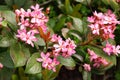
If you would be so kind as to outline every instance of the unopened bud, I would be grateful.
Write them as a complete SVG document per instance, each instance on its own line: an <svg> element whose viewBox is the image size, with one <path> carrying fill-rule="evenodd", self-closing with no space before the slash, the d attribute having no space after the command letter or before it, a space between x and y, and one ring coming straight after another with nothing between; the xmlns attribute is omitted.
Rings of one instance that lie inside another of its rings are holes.
<svg viewBox="0 0 120 80"><path fill-rule="evenodd" d="M50 7L47 7L46 9L46 13L49 14L50 12Z"/></svg>
<svg viewBox="0 0 120 80"><path fill-rule="evenodd" d="M0 64L0 69L2 69L3 68L3 64L1 62Z"/></svg>

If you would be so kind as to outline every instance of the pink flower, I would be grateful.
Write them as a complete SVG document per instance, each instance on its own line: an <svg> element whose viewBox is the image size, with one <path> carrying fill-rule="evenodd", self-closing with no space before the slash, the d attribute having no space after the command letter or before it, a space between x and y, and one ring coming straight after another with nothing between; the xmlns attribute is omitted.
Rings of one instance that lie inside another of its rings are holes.
<svg viewBox="0 0 120 80"><path fill-rule="evenodd" d="M49 70L54 70L52 71L56 72L56 66L60 64L59 60L58 62L56 58L51 59L50 57L50 53L46 53L45 55L42 51L41 56L42 57L37 59L38 62L42 62L42 67Z"/></svg>
<svg viewBox="0 0 120 80"><path fill-rule="evenodd" d="M65 42L65 44L64 42L65 48L64 47L65 50L61 52L63 52L62 55L64 57L69 57L73 55L73 53L74 55L76 51L75 50L76 46L74 42L75 41L72 41L69 37Z"/></svg>
<svg viewBox="0 0 120 80"><path fill-rule="evenodd" d="M93 13L96 18L99 19L103 18L104 17L103 13L97 13L96 11Z"/></svg>
<svg viewBox="0 0 120 80"><path fill-rule="evenodd" d="M106 66L107 64L108 66L108 62L103 58L98 56L98 54L97 56L95 52L89 49L88 48L88 53L90 56L90 60L93 64L93 67L98 68L102 65Z"/></svg>
<svg viewBox="0 0 120 80"><path fill-rule="evenodd" d="M50 67L55 73L56 71L56 66L60 64L59 60L58 62L56 58L55 58L51 61L53 62L49 65L52 67Z"/></svg>
<svg viewBox="0 0 120 80"><path fill-rule="evenodd" d="M95 52L89 49L88 48L88 53L90 56L90 61L92 61L98 58L98 57L95 53Z"/></svg>
<svg viewBox="0 0 120 80"><path fill-rule="evenodd" d="M99 31L99 25L97 24L92 25L94 24L92 24L88 26L91 28L93 34L99 35L100 34Z"/></svg>
<svg viewBox="0 0 120 80"><path fill-rule="evenodd" d="M103 51L107 53L109 55L111 55L113 51L113 45L112 45L107 42L106 46L105 47L104 49L103 47Z"/></svg>
<svg viewBox="0 0 120 80"><path fill-rule="evenodd" d="M42 67L44 67L46 69L50 69L51 68L50 65L52 63L52 59L50 58L48 57L50 57L50 53L46 53L45 55L42 51L41 56L42 57L37 59L38 62L42 62Z"/></svg>
<svg viewBox="0 0 120 80"><path fill-rule="evenodd" d="M63 39L59 36L56 35L58 34L53 34L51 38L51 42L58 42L58 41Z"/></svg>
<svg viewBox="0 0 120 80"><path fill-rule="evenodd" d="M55 52L59 52L58 53L62 51L62 52L66 52L67 50L65 42L63 40L59 40L58 43L59 44L54 44L53 47L55 48Z"/></svg>
<svg viewBox="0 0 120 80"><path fill-rule="evenodd" d="M86 64L86 62L83 66L85 70L89 72L90 70L91 72L91 69L90 64Z"/></svg>
<svg viewBox="0 0 120 80"><path fill-rule="evenodd" d="M16 35L17 37L21 39L21 40L26 42L26 43L31 45L33 48L34 46L33 42L36 42L37 40L37 38L33 35L38 32L34 30L32 30L28 32L25 31L27 30L18 30L18 35Z"/></svg>
<svg viewBox="0 0 120 80"><path fill-rule="evenodd" d="M98 57L98 58L94 60L94 62L93 67L97 67L96 68L100 67L100 65L104 65L104 66L108 65L108 62L104 59L100 57Z"/></svg>
<svg viewBox="0 0 120 80"><path fill-rule="evenodd" d="M91 16L92 17L88 17L87 21L91 22L89 23L94 23L95 21L95 17Z"/></svg>
<svg viewBox="0 0 120 80"><path fill-rule="evenodd" d="M55 50L54 49L54 53L58 53L56 54L61 53L63 57L69 57L75 53L75 50L74 50L76 47L75 42L74 44L74 40L73 42L69 37L66 41L63 41L60 37L60 40L57 40L56 36L53 37L55 38L51 39L54 41L59 41L57 42L53 45L53 46Z"/></svg>
<svg viewBox="0 0 120 80"><path fill-rule="evenodd" d="M39 4L34 5L36 6L31 6L31 10L32 9L36 11L40 11L44 8L40 8Z"/></svg>
<svg viewBox="0 0 120 80"><path fill-rule="evenodd" d="M120 46L119 45L117 46L113 46L113 54L117 55L117 57L119 53L120 55Z"/></svg>
<svg viewBox="0 0 120 80"><path fill-rule="evenodd" d="M23 28L24 27L25 28L30 26L29 19L24 19L26 20L20 20L22 21L17 24L20 25L20 29L22 27Z"/></svg>
<svg viewBox="0 0 120 80"><path fill-rule="evenodd" d="M104 51L109 55L113 54L116 55L120 54L120 46L119 45L117 46L110 44L107 42L106 46L103 48L103 52Z"/></svg>

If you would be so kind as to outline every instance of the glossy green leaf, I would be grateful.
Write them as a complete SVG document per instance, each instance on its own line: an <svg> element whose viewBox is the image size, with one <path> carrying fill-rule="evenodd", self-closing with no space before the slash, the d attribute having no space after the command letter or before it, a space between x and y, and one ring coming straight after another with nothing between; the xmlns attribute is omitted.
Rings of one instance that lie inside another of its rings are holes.
<svg viewBox="0 0 120 80"><path fill-rule="evenodd" d="M56 68L56 72L52 72L54 73L50 76L50 80L53 80L57 77L62 66L63 65L58 65Z"/></svg>
<svg viewBox="0 0 120 80"><path fill-rule="evenodd" d="M80 61L83 62L83 57L81 55L77 54L74 54L72 55Z"/></svg>
<svg viewBox="0 0 120 80"><path fill-rule="evenodd" d="M83 71L82 76L83 74L83 80L91 80L91 72Z"/></svg>
<svg viewBox="0 0 120 80"><path fill-rule="evenodd" d="M119 6L117 2L115 1L117 0L102 0L106 5L110 5L113 9L114 10L119 10Z"/></svg>
<svg viewBox="0 0 120 80"><path fill-rule="evenodd" d="M5 0L6 4L10 7L12 7L13 3L14 5L14 0Z"/></svg>
<svg viewBox="0 0 120 80"><path fill-rule="evenodd" d="M7 37L3 37L0 41L0 47L9 47L10 45L10 39Z"/></svg>
<svg viewBox="0 0 120 80"><path fill-rule="evenodd" d="M3 17L4 17L6 21L7 21L14 25L17 25L16 18L16 16L14 12L10 11L1 11L2 18Z"/></svg>
<svg viewBox="0 0 120 80"><path fill-rule="evenodd" d="M14 4L15 4L20 7L21 7L25 5L27 0L14 0Z"/></svg>
<svg viewBox="0 0 120 80"><path fill-rule="evenodd" d="M82 4L78 4L75 6L73 6L73 11L71 15L71 16L79 18L83 17L81 16L83 15L79 12L81 8Z"/></svg>
<svg viewBox="0 0 120 80"><path fill-rule="evenodd" d="M3 27L7 27L7 21L2 21L1 24Z"/></svg>
<svg viewBox="0 0 120 80"><path fill-rule="evenodd" d="M74 1L79 2L87 5L91 3L92 0L76 0Z"/></svg>
<svg viewBox="0 0 120 80"><path fill-rule="evenodd" d="M26 66L25 73L32 74L36 74L41 72L41 63L37 62L37 58L41 57L40 56L40 54L38 53L34 53L29 59Z"/></svg>
<svg viewBox="0 0 120 80"><path fill-rule="evenodd" d="M3 67L1 71L0 69L0 80L11 80L11 77L13 73L13 69L12 69L5 67L4 68Z"/></svg>
<svg viewBox="0 0 120 80"><path fill-rule="evenodd" d="M115 40L111 39L109 39L107 40L102 42L102 45L105 46L106 46L107 41L108 42L113 45L117 44L116 43Z"/></svg>
<svg viewBox="0 0 120 80"><path fill-rule="evenodd" d="M54 72L51 70L46 69L42 71L43 79L46 80L54 80L58 75L62 65L58 65L57 67L56 65L56 72Z"/></svg>
<svg viewBox="0 0 120 80"><path fill-rule="evenodd" d="M64 28L61 30L62 32L63 37L67 39L68 38L68 34L66 34L70 31L69 30L68 28Z"/></svg>
<svg viewBox="0 0 120 80"><path fill-rule="evenodd" d="M12 80L19 80L19 79L17 74L13 74L12 76Z"/></svg>
<svg viewBox="0 0 120 80"><path fill-rule="evenodd" d="M25 4L24 4L23 8L26 9L30 8L31 5L33 5L33 0L26 0ZM22 6L21 5L21 7L22 7Z"/></svg>
<svg viewBox="0 0 120 80"><path fill-rule="evenodd" d="M53 28L53 29L55 32L59 32L64 26L66 19L66 17L65 16L61 16L57 23Z"/></svg>
<svg viewBox="0 0 120 80"><path fill-rule="evenodd" d="M9 7L4 5L0 5L0 11L10 10L10 8Z"/></svg>
<svg viewBox="0 0 120 80"><path fill-rule="evenodd" d="M72 35L76 37L79 41L79 42L82 41L82 38L80 34L82 34L77 30L69 30L68 35Z"/></svg>
<svg viewBox="0 0 120 80"><path fill-rule="evenodd" d="M65 58L61 56L58 56L57 60L58 58L58 62L59 60L61 64L68 67L75 67L75 62L72 57Z"/></svg>
<svg viewBox="0 0 120 80"><path fill-rule="evenodd" d="M110 5L113 9L117 11L118 9L119 11L119 6L117 2L115 1L117 0L110 0Z"/></svg>
<svg viewBox="0 0 120 80"><path fill-rule="evenodd" d="M70 0L65 0L65 7L67 14L71 14L73 11L72 6L70 4Z"/></svg>
<svg viewBox="0 0 120 80"><path fill-rule="evenodd" d="M5 66L3 67L14 68L14 64L10 56L10 53L8 51L0 53L0 62Z"/></svg>
<svg viewBox="0 0 120 80"><path fill-rule="evenodd" d="M10 47L10 55L14 63L14 66L17 67L23 66L27 63L26 62L30 56L30 54L29 49L25 47L19 43L17 43L13 45Z"/></svg>
<svg viewBox="0 0 120 80"><path fill-rule="evenodd" d="M73 27L81 33L85 32L84 31L82 20L78 18L70 16L73 20Z"/></svg>
<svg viewBox="0 0 120 80"><path fill-rule="evenodd" d="M34 42L35 45L44 46L45 46L45 43L43 39L38 35L39 36L36 36L38 40L39 41Z"/></svg>

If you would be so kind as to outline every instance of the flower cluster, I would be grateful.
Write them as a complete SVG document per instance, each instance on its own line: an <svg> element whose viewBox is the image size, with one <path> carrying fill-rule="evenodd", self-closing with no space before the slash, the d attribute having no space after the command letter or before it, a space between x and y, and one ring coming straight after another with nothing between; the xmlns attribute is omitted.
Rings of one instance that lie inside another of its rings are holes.
<svg viewBox="0 0 120 80"><path fill-rule="evenodd" d="M93 50L88 49L88 53L90 56L90 61L93 62L93 67L98 68L102 65L106 66L107 64L108 66L108 63L104 58L100 57L97 55L96 54Z"/></svg>
<svg viewBox="0 0 120 80"><path fill-rule="evenodd" d="M106 45L103 49L104 53L105 51L110 57L111 54L118 55L118 52L120 55L120 46L119 45L117 46L111 44L110 45L108 41Z"/></svg>
<svg viewBox="0 0 120 80"><path fill-rule="evenodd" d="M42 67L46 68L44 69L53 70L55 73L56 69L55 67L58 65L59 65L59 60L58 62L56 58L51 59L53 58L50 58L50 53L49 52L45 54L45 53L42 52L41 54L41 58L38 58L37 60L38 62L42 62Z"/></svg>
<svg viewBox="0 0 120 80"><path fill-rule="evenodd" d="M38 62L42 62L42 67L49 70L53 70L55 73L56 69L55 67L61 63L58 61L57 62L57 57L60 55L62 55L64 58L72 56L75 52L75 50L73 50L77 47L76 46L73 41L69 38L64 41L64 39L63 41L61 37L56 35L55 33L51 38L51 40L50 40L53 44L52 49L51 47L52 51L45 53L42 52L41 54L41 58L38 58L37 60Z"/></svg>
<svg viewBox="0 0 120 80"><path fill-rule="evenodd" d="M31 6L31 9L28 9L26 12L22 7L20 10L16 10L15 12L16 14L16 18L18 22L19 20L18 24L20 27L20 29L18 31L17 37L21 39L21 40L26 42L26 43L31 45L33 48L33 45L34 47L33 42L37 41L37 37L36 39L35 34L38 34L39 33L37 29L39 27L41 27L44 32L46 32L47 28L46 24L48 20L48 17L46 16L45 15L42 11L42 7L41 9L37 3L35 6Z"/></svg>
<svg viewBox="0 0 120 80"><path fill-rule="evenodd" d="M114 38L115 35L113 34L115 29L116 29L116 24L120 24L120 23L116 18L115 14L114 14L109 10L105 13L98 13L95 11L93 15L94 16L88 17L88 22L90 22L90 24L88 25L92 31L92 34L100 36L104 39L107 40L109 38L115 39Z"/></svg>
<svg viewBox="0 0 120 80"><path fill-rule="evenodd" d="M69 38L64 41L65 40L61 40L63 39L59 36L57 36L56 34L52 36L51 41L54 43L53 48L54 48L53 53L56 57L57 56L61 53L63 57L69 57L75 53L75 50L74 50L76 47L75 43L74 42L74 41Z"/></svg>

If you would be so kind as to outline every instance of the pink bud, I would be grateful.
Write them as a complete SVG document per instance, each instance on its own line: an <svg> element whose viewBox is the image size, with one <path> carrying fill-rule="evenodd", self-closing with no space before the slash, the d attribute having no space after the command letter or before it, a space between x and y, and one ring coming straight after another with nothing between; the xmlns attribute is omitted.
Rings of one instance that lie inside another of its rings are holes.
<svg viewBox="0 0 120 80"><path fill-rule="evenodd" d="M0 64L0 69L2 69L3 68L3 64L1 62Z"/></svg>

